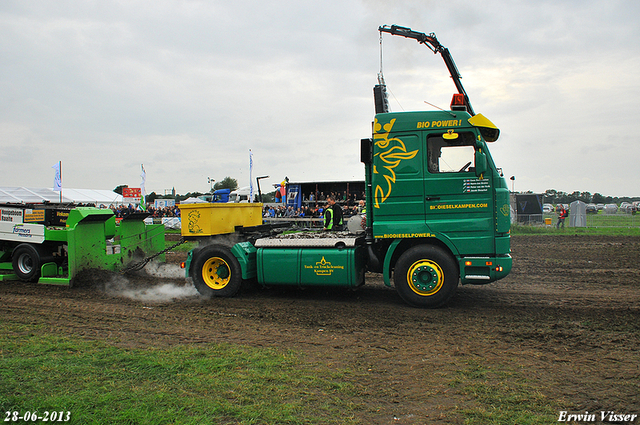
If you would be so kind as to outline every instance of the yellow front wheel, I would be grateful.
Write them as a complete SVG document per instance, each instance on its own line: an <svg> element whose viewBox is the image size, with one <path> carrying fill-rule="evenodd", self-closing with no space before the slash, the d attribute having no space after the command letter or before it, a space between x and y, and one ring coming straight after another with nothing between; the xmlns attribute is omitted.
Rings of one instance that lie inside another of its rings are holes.
<svg viewBox="0 0 640 425"><path fill-rule="evenodd" d="M431 245L419 245L411 248L402 254L395 265L394 282L397 292L404 301L411 305L419 307L433 308L442 306L454 295L459 279L458 267L452 255L440 247Z"/></svg>
<svg viewBox="0 0 640 425"><path fill-rule="evenodd" d="M410 266L406 277L409 288L419 296L431 296L437 293L441 290L444 284L445 277L442 269L439 264L431 260L425 259L420 259Z"/></svg>
<svg viewBox="0 0 640 425"><path fill-rule="evenodd" d="M240 265L238 261L228 248L223 246L214 245L208 246L194 253L194 257L191 276L193 277L194 284L200 293L208 297L230 297L234 295L239 291L242 281Z"/></svg>

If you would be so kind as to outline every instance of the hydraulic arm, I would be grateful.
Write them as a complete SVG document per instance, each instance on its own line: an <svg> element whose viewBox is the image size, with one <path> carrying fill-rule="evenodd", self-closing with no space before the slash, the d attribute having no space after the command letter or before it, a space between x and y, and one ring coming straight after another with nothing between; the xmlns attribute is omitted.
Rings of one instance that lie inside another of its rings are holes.
<svg viewBox="0 0 640 425"><path fill-rule="evenodd" d="M427 34L414 31L409 28L395 25L388 26L384 25L379 27L379 31L414 39L420 43L425 45L435 53L440 53L449 71L455 85L459 93L463 95L466 107L470 115L474 116L475 114L471 105L467 94L461 82L461 76L448 49L441 45L437 39L434 33Z"/></svg>

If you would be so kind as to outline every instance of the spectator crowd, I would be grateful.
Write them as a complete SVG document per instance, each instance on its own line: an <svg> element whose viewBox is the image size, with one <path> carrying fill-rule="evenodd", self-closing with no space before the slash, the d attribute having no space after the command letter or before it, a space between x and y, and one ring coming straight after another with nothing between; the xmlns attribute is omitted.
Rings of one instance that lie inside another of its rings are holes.
<svg viewBox="0 0 640 425"><path fill-rule="evenodd" d="M295 208L291 206L279 205L265 205L263 212L263 218L323 218L326 205L326 199L329 197L336 199L336 204L342 208L343 216L347 217L362 213L364 205L364 192L359 200L356 194L349 195L345 192L339 193L332 192L326 196L323 191L317 193L303 194L302 200L303 205L299 208Z"/></svg>
<svg viewBox="0 0 640 425"><path fill-rule="evenodd" d="M150 216L154 218L173 217L180 217L180 209L176 206L160 208L156 208L152 206L147 206L147 212L151 214ZM110 208L114 213L117 218L122 218L132 213L141 211L139 208L131 204L126 205L120 205L116 206L112 205Z"/></svg>

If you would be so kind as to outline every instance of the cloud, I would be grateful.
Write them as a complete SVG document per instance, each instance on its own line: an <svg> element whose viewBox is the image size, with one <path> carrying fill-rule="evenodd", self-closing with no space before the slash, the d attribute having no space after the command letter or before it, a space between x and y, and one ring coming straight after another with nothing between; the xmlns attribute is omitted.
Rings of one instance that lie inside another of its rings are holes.
<svg viewBox="0 0 640 425"><path fill-rule="evenodd" d="M369 136L374 111L371 90L380 67L378 25L399 24L424 32L433 32L453 54L475 110L487 116L502 129L502 138L492 146L492 155L508 175L517 175L517 190L581 190L617 196L637 194L631 158L638 157L639 145L633 131L633 102L639 92L637 26L640 5L630 1L507 2L409 1L398 4L376 1L329 2L289 1L273 3L245 0L233 2L206 1L48 2L37 0L29 3L5 2L0 6L1 49L0 78L0 155L5 173L2 185L46 187L52 183L51 162L63 161L63 186L110 189L122 184L139 185L139 163L145 163L148 192L174 188L180 193L209 190L206 178L235 177L241 186L248 185L248 149L254 150L255 174L273 176L265 185L279 182L285 175L294 181L364 179L359 158L359 139ZM430 109L424 101L447 107L454 89L442 60L414 41L388 35L383 38L383 67L396 110ZM617 173L603 172L607 164L620 164Z"/></svg>

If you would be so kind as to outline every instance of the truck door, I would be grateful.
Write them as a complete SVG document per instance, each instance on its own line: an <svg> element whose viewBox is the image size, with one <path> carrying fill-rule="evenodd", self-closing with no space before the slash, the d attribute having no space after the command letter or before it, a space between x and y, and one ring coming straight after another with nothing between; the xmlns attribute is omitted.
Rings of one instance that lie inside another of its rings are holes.
<svg viewBox="0 0 640 425"><path fill-rule="evenodd" d="M425 173L424 186L426 224L432 232L441 234L451 240L461 252L467 255L491 254L495 251L494 243L493 194L491 172L478 177L475 172L476 135L473 131L450 132L444 133L426 133Z"/></svg>
<svg viewBox="0 0 640 425"><path fill-rule="evenodd" d="M390 238L403 237L417 237L411 235L424 234L427 230L424 222L425 206L423 197L424 161L424 153L421 132L398 132L378 138L375 142L375 148L373 158L372 189L373 198L369 208L374 219L373 226L376 237Z"/></svg>

